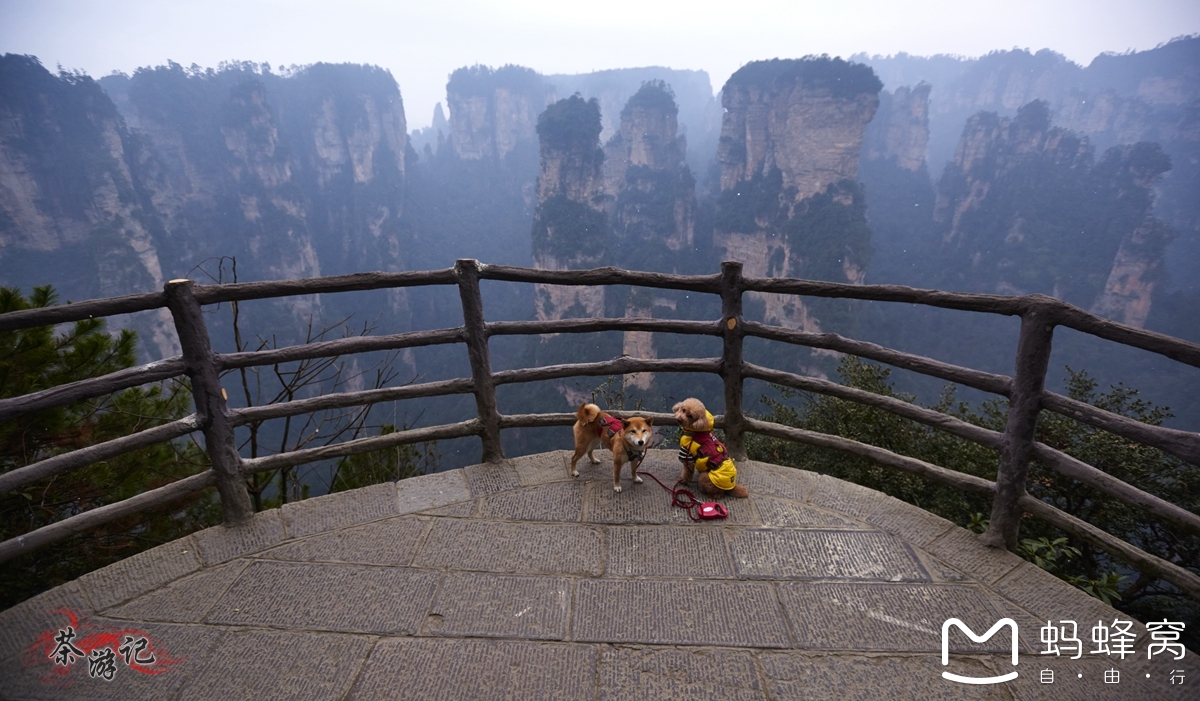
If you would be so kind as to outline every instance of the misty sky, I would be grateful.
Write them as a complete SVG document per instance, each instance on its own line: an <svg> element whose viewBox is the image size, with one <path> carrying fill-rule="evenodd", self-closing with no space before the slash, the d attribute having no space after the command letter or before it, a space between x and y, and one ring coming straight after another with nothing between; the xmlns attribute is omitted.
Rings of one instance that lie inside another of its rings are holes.
<svg viewBox="0 0 1200 701"><path fill-rule="evenodd" d="M434 104L443 100L447 75L461 65L517 63L545 73L576 73L604 69L655 65L708 71L716 91L739 66L752 60L826 53L845 57L857 52L980 55L996 49L1051 48L1084 65L1102 51L1146 50L1177 36L1200 33L1200 0L737 0L674 2L627 0L586 3L552 0L388 2L384 0L207 0L203 2L151 0L0 0L0 53L35 54L47 68L81 69L95 77L169 61L212 68L226 59L268 62L274 67L321 61L367 63L388 67L401 87L410 130L429 125Z"/></svg>

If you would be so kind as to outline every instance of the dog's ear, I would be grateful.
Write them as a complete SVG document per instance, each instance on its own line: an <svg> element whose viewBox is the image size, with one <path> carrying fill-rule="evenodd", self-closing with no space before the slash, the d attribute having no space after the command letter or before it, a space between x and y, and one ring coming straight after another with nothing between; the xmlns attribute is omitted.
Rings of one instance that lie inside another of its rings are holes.
<svg viewBox="0 0 1200 701"><path fill-rule="evenodd" d="M647 417L646 419L647 425L648 427L653 428L653 417Z"/></svg>
<svg viewBox="0 0 1200 701"><path fill-rule="evenodd" d="M621 418L623 419L620 419L622 426L623 429L627 429L629 426L629 419L625 418Z"/></svg>

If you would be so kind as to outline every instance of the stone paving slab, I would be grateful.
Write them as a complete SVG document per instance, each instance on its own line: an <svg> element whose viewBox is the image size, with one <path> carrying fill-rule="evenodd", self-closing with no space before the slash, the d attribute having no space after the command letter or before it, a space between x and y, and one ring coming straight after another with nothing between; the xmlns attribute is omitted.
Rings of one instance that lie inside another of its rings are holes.
<svg viewBox="0 0 1200 701"><path fill-rule="evenodd" d="M949 584L779 582L776 586L798 647L821 650L940 651L942 623L949 618L958 618L978 634L985 632L1000 618L993 603L977 587ZM999 633L984 644L967 643L965 635L951 638L951 650L971 652L1004 652L1011 649L1011 636L1002 641Z"/></svg>
<svg viewBox="0 0 1200 701"><path fill-rule="evenodd" d="M286 504L280 509L289 537L300 537L329 531L333 529L380 519L397 514L397 483L388 482L346 492L342 492Z"/></svg>
<svg viewBox="0 0 1200 701"><path fill-rule="evenodd" d="M423 619L438 579L438 574L431 571L318 563L297 563L258 561L249 566L218 601L205 619L205 623L238 626L259 626L294 629L393 634L415 632Z"/></svg>
<svg viewBox="0 0 1200 701"><path fill-rule="evenodd" d="M914 510L912 506L895 498L889 497L884 500L867 516L866 521L918 547L924 547L939 537L956 528L955 524L931 513L921 510Z"/></svg>
<svg viewBox="0 0 1200 701"><path fill-rule="evenodd" d="M177 701L197 701L213 699L244 699L257 701L343 698L349 690L374 643L372 637L327 633L271 631L229 631L220 640L203 664L191 674L176 697Z"/></svg>
<svg viewBox="0 0 1200 701"><path fill-rule="evenodd" d="M169 698L195 673L199 665L214 649L222 635L221 631L204 627L157 623L145 623L132 626L125 622L84 616L76 619L72 627L77 636L72 642L86 651L111 649L114 640L119 648L126 635L148 638L148 653L154 656L155 663L141 669L155 673L145 673L127 665L114 649L112 679L89 676L89 658L78 658L68 666L56 665L49 657L54 648L53 637L73 621L60 613L47 629L47 648L34 646L0 663L0 697L7 699L133 701L143 699L150 701Z"/></svg>
<svg viewBox="0 0 1200 701"><path fill-rule="evenodd" d="M462 470L453 470L410 478L395 484L397 488L397 514L404 514L471 500L470 492Z"/></svg>
<svg viewBox="0 0 1200 701"><path fill-rule="evenodd" d="M811 498L812 503L856 518L865 518L875 510L887 497L879 492L831 477L822 474L818 488Z"/></svg>
<svg viewBox="0 0 1200 701"><path fill-rule="evenodd" d="M249 523L233 528L229 528L221 525L202 530L192 535L208 566L226 562L232 559L257 552L284 541L287 537L285 527L279 508L255 514Z"/></svg>
<svg viewBox="0 0 1200 701"><path fill-rule="evenodd" d="M580 521L582 498L579 486L572 481L525 488L521 490L494 495L480 500L477 518L503 520L548 521Z"/></svg>
<svg viewBox="0 0 1200 701"><path fill-rule="evenodd" d="M945 564L962 572L970 574L973 579L991 585L997 580L1010 572L1024 561L1017 556L1005 551L989 548L980 542L978 535L961 528L956 528L946 532L935 539L923 548L935 556Z"/></svg>
<svg viewBox="0 0 1200 701"><path fill-rule="evenodd" d="M519 572L600 576L603 566L603 535L599 529L575 524L501 523L479 520L441 519L435 522L424 546L413 564L418 567L499 572Z"/></svg>
<svg viewBox="0 0 1200 701"><path fill-rule="evenodd" d="M581 641L682 645L706 645L740 647L789 647L790 642L777 599L769 584L742 582L596 579L578 581L572 625L572 640Z"/></svg>
<svg viewBox="0 0 1200 701"><path fill-rule="evenodd" d="M203 570L137 598L125 604L106 611L106 615L121 619L189 623L199 623L216 602L249 564L250 560L236 560Z"/></svg>
<svg viewBox="0 0 1200 701"><path fill-rule="evenodd" d="M731 578L735 576L722 528L694 528L670 526L648 529L644 528L612 526L607 529L607 564L605 574L610 577L647 576L719 578Z"/></svg>
<svg viewBox="0 0 1200 701"><path fill-rule="evenodd" d="M497 465L476 465L463 468L470 492L473 498L485 497L493 494L512 490L521 486L516 468L506 461Z"/></svg>
<svg viewBox="0 0 1200 701"><path fill-rule="evenodd" d="M745 578L796 579L842 579L894 581L930 581L930 577L906 543L883 532L856 531L745 529L730 536L730 549L738 576Z"/></svg>
<svg viewBox="0 0 1200 701"><path fill-rule="evenodd" d="M748 460L738 462L739 480L753 495L766 495L805 503L810 500L820 484L820 476L811 472Z"/></svg>
<svg viewBox="0 0 1200 701"><path fill-rule="evenodd" d="M367 662L349 698L353 701L395 700L400 701L479 701L537 699L588 699L593 697L596 671L596 650L590 646L476 639L386 639L379 642Z"/></svg>
<svg viewBox="0 0 1200 701"><path fill-rule="evenodd" d="M463 518L470 518L475 514L477 503L474 501L466 501L419 512L423 515L430 516L441 516Z"/></svg>
<svg viewBox="0 0 1200 701"><path fill-rule="evenodd" d="M83 614L92 613L91 605L76 582L71 582L45 592L0 613L0 659L11 657L24 652L35 639L45 631L62 625L65 618L56 611L67 610Z"/></svg>
<svg viewBox="0 0 1200 701"><path fill-rule="evenodd" d="M869 528L866 524L840 516L827 510L803 503L764 496L755 499L754 504L761 518L761 523L766 526L810 528L845 528L850 529Z"/></svg>
<svg viewBox="0 0 1200 701"><path fill-rule="evenodd" d="M91 602L93 610L99 611L143 593L151 591L185 575L200 569L202 563L194 540L191 536L153 548L82 576L77 580L82 590Z"/></svg>
<svg viewBox="0 0 1200 701"><path fill-rule="evenodd" d="M967 685L950 682L940 678L941 666L929 656L903 656L820 654L794 652L769 652L759 657L771 699L802 699L816 701L877 701L882 698L945 701L964 699L979 699L989 701L1006 701L1012 698L1004 685ZM957 673L978 677L995 676L998 672L975 659L953 668ZM863 684L864 679L877 682Z"/></svg>
<svg viewBox="0 0 1200 701"><path fill-rule="evenodd" d="M503 637L561 640L566 637L572 585L570 580L560 577L542 577L451 572L445 575L425 624L424 633L429 635Z"/></svg>
<svg viewBox="0 0 1200 701"><path fill-rule="evenodd" d="M1011 685L1016 695L1022 699L1036 699L1052 697L1056 701L1126 701L1148 699L1197 699L1197 693L1194 685L1190 690L1169 684L1170 663L1156 665L1149 671L1159 676L1147 685L1144 674L1125 669L1108 659L1088 655L1085 649L1082 659L1074 660L1065 657L1041 656L1021 657L1018 676ZM1115 668L1120 674L1118 683L1105 683L1105 672ZM1053 673L1053 685L1041 683L1041 672L1048 669ZM1009 665L1003 672L1013 670ZM1079 636L1087 641L1087 634ZM1143 651L1138 660L1146 656Z"/></svg>
<svg viewBox="0 0 1200 701"><path fill-rule="evenodd" d="M423 536L430 526L427 520L422 520L414 516L403 516L390 518L357 527L338 530L287 543L258 553L258 557L269 559L308 562L333 562L401 566L410 564Z"/></svg>
<svg viewBox="0 0 1200 701"><path fill-rule="evenodd" d="M748 651L736 649L697 649L604 647L599 657L599 701L641 701L645 699L718 699L726 701L765 701L753 654Z"/></svg>
<svg viewBox="0 0 1200 701"><path fill-rule="evenodd" d="M570 478L567 469L572 451L553 451L547 453L543 453L515 458L510 461L517 473L522 486L529 486L565 480Z"/></svg>
<svg viewBox="0 0 1200 701"><path fill-rule="evenodd" d="M595 523L628 524L693 524L697 526L714 526L717 522L692 522L686 510L671 506L672 495L646 476L642 485L623 482L624 488L621 493L616 493L609 482L598 481L587 484L583 491L583 520ZM719 522L723 525L758 525L761 521L750 500L729 497L717 499L728 509L729 517ZM700 494L697 485L685 486L701 501L712 500ZM663 480L669 487L674 483Z"/></svg>

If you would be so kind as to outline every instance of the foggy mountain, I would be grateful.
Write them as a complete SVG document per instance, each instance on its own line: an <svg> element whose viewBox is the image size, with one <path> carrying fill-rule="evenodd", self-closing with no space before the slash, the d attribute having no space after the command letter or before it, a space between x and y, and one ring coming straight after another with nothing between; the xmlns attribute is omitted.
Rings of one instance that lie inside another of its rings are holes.
<svg viewBox="0 0 1200 701"><path fill-rule="evenodd" d="M236 257L240 280L447 267L458 257L555 269L611 265L676 272L712 272L723 258L743 260L747 275L797 276L855 283L885 282L979 292L1051 294L1124 323L1200 340L1200 53L1200 38L1186 38L1146 52L1101 56L1084 68L1052 52L1003 51L976 59L900 56L755 61L735 73L716 98L704 72L651 68L547 76L519 66L465 67L452 73L432 127L407 135L401 87L381 68L320 64L279 74L255 63L186 69L176 64L101 78L47 71L31 57L7 55L0 66L0 285L54 284L67 300L159 290L165 280L217 269L220 257ZM943 322L844 304L789 305L761 294L748 303L747 314L796 328L861 334L953 362L1009 373L1012 352L998 331L967 329L948 334ZM601 315L710 318L713 311L695 300L616 289L591 293L499 286L487 303L495 319ZM333 320L351 308L393 330L443 326L460 313L453 298L411 290L359 305L315 297L258 313L275 332L315 315ZM620 354L665 357L699 352L644 333L585 346L598 360ZM1157 376L1122 378L1136 386L1141 379L1182 417L1200 416L1196 390ZM173 354L169 318L136 321L146 358ZM568 349L552 339L527 348L499 348L495 362L549 362ZM631 386L660 398L684 390L668 379L639 378ZM454 371L418 354L405 359L413 372L444 376ZM567 386L536 399L560 408L579 397ZM828 373L828 361L793 357L790 368ZM1065 343L1073 358L1107 363Z"/></svg>

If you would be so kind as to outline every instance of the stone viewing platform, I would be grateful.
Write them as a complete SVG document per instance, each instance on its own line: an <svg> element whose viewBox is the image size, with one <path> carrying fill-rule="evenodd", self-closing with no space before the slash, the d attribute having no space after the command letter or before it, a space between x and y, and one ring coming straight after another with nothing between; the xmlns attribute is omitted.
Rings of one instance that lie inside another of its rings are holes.
<svg viewBox="0 0 1200 701"><path fill-rule="evenodd" d="M750 499L724 501L730 513L725 521L692 522L653 480L613 493L610 461L582 466L577 480L567 476L568 451L557 451L460 469L298 502L255 515L252 524L234 529L217 526L117 563L0 613L0 697L7 699L630 699L1087 699L1196 698L1200 674L1190 653L1178 663L1168 653L1146 660L1150 634L1135 621L1131 656L1090 654L1092 627L1127 617L1008 552L987 549L973 534L927 512L868 489L804 471L745 460L738 465ZM941 664L942 625L957 617L980 636L1004 617L1019 624L1020 664L1013 668L1008 628L979 644L954 630L949 667ZM1076 620L1084 654L1043 655L1039 628L1064 620ZM679 470L673 451L652 451L642 468L672 485ZM996 677L1016 670L1017 680L982 686L947 681L942 671L973 677ZM66 643L81 654L57 665L52 658ZM117 648L108 679L101 652ZM1174 668L1188 669L1184 685L1170 684Z"/></svg>

